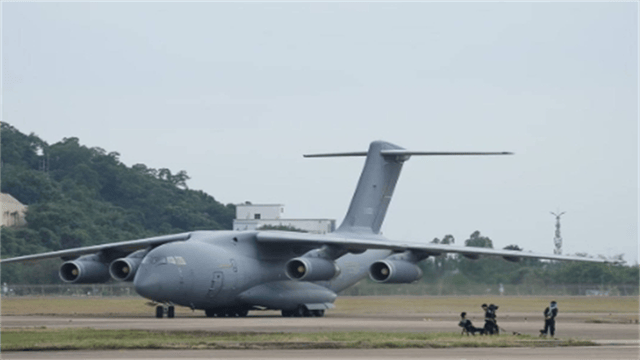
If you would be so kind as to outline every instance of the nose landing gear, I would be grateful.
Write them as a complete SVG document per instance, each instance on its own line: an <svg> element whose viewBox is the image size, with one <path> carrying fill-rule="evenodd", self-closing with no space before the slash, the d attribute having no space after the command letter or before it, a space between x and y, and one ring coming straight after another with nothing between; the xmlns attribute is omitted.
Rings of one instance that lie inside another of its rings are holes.
<svg viewBox="0 0 640 360"><path fill-rule="evenodd" d="M174 318L175 316L175 307L172 305L159 305L157 306L156 307L156 318L163 318L166 313L167 317L168 318Z"/></svg>

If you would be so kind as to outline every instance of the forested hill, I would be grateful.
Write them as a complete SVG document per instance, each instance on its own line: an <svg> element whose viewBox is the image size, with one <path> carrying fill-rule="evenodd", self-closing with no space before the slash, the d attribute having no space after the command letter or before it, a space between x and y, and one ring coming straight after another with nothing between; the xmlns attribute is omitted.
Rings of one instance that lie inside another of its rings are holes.
<svg viewBox="0 0 640 360"><path fill-rule="evenodd" d="M2 258L39 252L56 250L202 229L215 230L232 228L232 222L235 215L235 205L224 205L202 191L188 189L186 183L189 178L185 170L174 173L168 169L154 169L138 164L128 167L120 161L118 152L108 152L100 148L82 145L78 138L65 138L51 146L34 134L26 135L10 125L2 122L1 129L1 189L29 207L27 215L27 226L19 228L2 228L1 239Z"/></svg>

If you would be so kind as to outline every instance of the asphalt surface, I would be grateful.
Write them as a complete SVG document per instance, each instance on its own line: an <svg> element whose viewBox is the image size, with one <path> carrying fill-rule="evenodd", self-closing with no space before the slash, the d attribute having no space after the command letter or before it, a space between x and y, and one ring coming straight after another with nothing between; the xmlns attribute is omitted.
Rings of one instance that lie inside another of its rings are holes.
<svg viewBox="0 0 640 360"><path fill-rule="evenodd" d="M310 360L317 359L366 359L370 360L385 359L498 359L543 359L547 360L558 359L632 359L637 360L639 356L639 347L635 346L608 346L586 347L550 348L464 348L442 349L391 349L329 350L177 350L92 351L34 352L17 352L3 353L3 359L128 359L132 360L145 359L181 360L200 359L302 359Z"/></svg>
<svg viewBox="0 0 640 360"><path fill-rule="evenodd" d="M606 314L567 314L558 320L556 337L596 340L601 346L589 347L512 348L401 349L319 350L145 350L34 352L4 352L0 354L3 359L201 359L205 358L228 359L255 359L259 358L298 359L379 359L402 358L459 359L640 359L638 343L640 332L639 324L617 323L619 319L612 319L613 324L606 322ZM329 316L322 318L284 318L277 316L250 316L246 318L189 318L159 319L148 317L127 318L123 317L6 316L2 317L2 328L15 328L34 327L61 328L72 327L104 329L200 330L242 332L306 332L375 330L393 332L444 332L459 331L455 317L441 314L417 314L396 316ZM498 324L509 332L518 332L524 334L537 334L542 324L534 314L502 314ZM586 322L591 319L604 317L605 323ZM483 324L478 320L474 320L476 327Z"/></svg>
<svg viewBox="0 0 640 360"><path fill-rule="evenodd" d="M74 328L117 329L176 330L224 331L239 332L310 332L333 331L358 331L377 330L391 332L456 332L461 329L457 326L458 319L451 316L438 314L415 314L417 315L336 317L330 316L319 318L285 318L278 316L250 316L246 318L216 318L196 317L165 319L157 319L153 317L77 317L55 316L5 316L1 318L3 328L21 327ZM589 323L590 319L604 317L592 314L568 314L557 320L556 337L596 340L632 340L640 338L640 327L634 323ZM508 333L517 332L523 334L537 335L543 326L540 316L523 314L502 314L497 324ZM483 321L474 320L474 326L483 327Z"/></svg>

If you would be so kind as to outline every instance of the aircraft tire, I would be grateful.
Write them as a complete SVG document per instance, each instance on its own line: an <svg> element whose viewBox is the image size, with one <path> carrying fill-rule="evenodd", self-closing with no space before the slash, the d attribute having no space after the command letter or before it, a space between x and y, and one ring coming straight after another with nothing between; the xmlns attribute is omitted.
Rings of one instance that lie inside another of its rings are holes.
<svg viewBox="0 0 640 360"><path fill-rule="evenodd" d="M246 317L248 314L249 310L247 309L238 309L236 313L238 317Z"/></svg>
<svg viewBox="0 0 640 360"><path fill-rule="evenodd" d="M285 317L290 317L294 316L294 312L291 310L282 310L282 316Z"/></svg>
<svg viewBox="0 0 640 360"><path fill-rule="evenodd" d="M164 314L164 307L160 305L158 306L156 306L156 318L163 318Z"/></svg>
<svg viewBox="0 0 640 360"><path fill-rule="evenodd" d="M312 313L313 316L318 317L323 317L325 312L324 310L313 310Z"/></svg>
<svg viewBox="0 0 640 360"><path fill-rule="evenodd" d="M175 307L173 306L169 306L167 312L167 318L174 318L175 316Z"/></svg>
<svg viewBox="0 0 640 360"><path fill-rule="evenodd" d="M306 317L308 312L307 308L303 305L299 305L294 312L294 317Z"/></svg>
<svg viewBox="0 0 640 360"><path fill-rule="evenodd" d="M205 309L205 313L206 317L207 317L211 318L216 316L218 314L212 309Z"/></svg>

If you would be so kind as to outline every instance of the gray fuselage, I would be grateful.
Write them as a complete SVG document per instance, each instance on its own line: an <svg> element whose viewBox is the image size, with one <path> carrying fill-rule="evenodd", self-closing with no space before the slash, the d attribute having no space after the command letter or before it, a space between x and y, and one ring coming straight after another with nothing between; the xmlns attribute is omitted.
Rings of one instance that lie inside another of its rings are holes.
<svg viewBox="0 0 640 360"><path fill-rule="evenodd" d="M145 257L137 271L134 280L135 289L140 295L157 302L181 305L197 309L210 309L234 307L277 309L289 310L303 304L333 303L338 292L351 286L367 276L371 264L390 255L389 250L369 250L361 254L346 254L335 261L342 272L330 281L308 282L290 280L285 273L285 263L292 258L303 254L312 249L306 246L267 246L256 241L256 231L239 232L235 231L195 231L189 240L165 244L150 251Z"/></svg>

